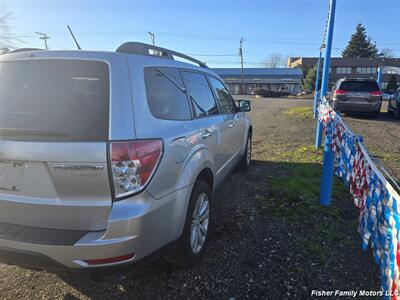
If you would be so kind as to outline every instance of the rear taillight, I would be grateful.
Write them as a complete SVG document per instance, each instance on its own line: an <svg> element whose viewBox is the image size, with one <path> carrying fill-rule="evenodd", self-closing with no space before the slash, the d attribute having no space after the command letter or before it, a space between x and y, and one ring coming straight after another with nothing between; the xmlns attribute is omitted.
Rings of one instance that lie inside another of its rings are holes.
<svg viewBox="0 0 400 300"><path fill-rule="evenodd" d="M111 168L113 180L114 194L116 199L134 194L142 191L149 181L157 166L161 158L163 145L161 140L139 140L135 141L113 142L111 144Z"/></svg>
<svg viewBox="0 0 400 300"><path fill-rule="evenodd" d="M371 95L376 96L381 96L384 94L380 91L372 91L368 93Z"/></svg>
<svg viewBox="0 0 400 300"><path fill-rule="evenodd" d="M349 92L339 89L335 91L335 94L338 95L343 95L348 93Z"/></svg>

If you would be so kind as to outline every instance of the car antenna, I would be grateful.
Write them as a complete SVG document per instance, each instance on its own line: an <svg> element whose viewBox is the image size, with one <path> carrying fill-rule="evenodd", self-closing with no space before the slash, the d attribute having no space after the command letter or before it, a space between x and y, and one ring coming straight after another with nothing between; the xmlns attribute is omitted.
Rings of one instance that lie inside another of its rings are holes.
<svg viewBox="0 0 400 300"><path fill-rule="evenodd" d="M76 45L79 50L82 50L72 31L69 25L67 25L67 27Z"/></svg>

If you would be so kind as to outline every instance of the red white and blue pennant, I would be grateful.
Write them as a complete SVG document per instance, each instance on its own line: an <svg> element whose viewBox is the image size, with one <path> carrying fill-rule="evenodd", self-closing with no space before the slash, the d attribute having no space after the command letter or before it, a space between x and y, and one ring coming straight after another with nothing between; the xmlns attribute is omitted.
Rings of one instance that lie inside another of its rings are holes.
<svg viewBox="0 0 400 300"><path fill-rule="evenodd" d="M400 266L400 246L399 242L400 228L400 196L375 166L362 142L362 138L351 132L337 113L329 105L325 99L320 103L318 111L319 120L322 124L331 149L334 154L336 165L336 173L349 188L356 207L360 210L359 225L359 231L363 242L362 246L365 251L370 243L376 261L379 265L381 272L381 285L385 295L385 299L400 299L395 295L399 294L400 286L399 270Z"/></svg>

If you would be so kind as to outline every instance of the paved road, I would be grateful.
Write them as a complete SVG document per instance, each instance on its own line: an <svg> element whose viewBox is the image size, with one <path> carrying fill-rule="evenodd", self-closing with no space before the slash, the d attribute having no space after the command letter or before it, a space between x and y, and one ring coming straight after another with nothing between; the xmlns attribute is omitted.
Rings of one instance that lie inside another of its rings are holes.
<svg viewBox="0 0 400 300"><path fill-rule="evenodd" d="M327 227L333 227L337 222L325 215L315 216L316 220L302 220L298 223L261 214L258 210L257 199L262 195L268 198L269 192L264 180L268 176L273 176L280 172L281 165L270 164L267 159L257 153L265 143L271 144L292 142L313 145L314 125L306 122L296 122L281 113L289 107L311 105L309 100L262 99L253 101L253 110L251 114L255 127L255 163L248 173L234 172L216 194L215 229L211 234L208 252L201 264L191 269L181 269L173 267L160 260L132 272L104 278L97 282L84 276L67 274L58 275L47 272L32 271L13 266L0 265L0 299L129 299L189 298L226 299L232 297L239 299L247 298L251 299L262 298L279 299L289 297L297 298L309 296L311 288L333 287L342 289L361 288L372 288L376 283L374 264L370 256L365 254L360 250L358 237L354 225L355 216L352 205L348 203L350 213L346 213L341 224L350 230L346 243L337 242L338 248L334 248L336 260L330 260L321 265L299 251L298 237L313 233L315 223L327 223ZM364 129L369 123L363 120L350 121Z"/></svg>

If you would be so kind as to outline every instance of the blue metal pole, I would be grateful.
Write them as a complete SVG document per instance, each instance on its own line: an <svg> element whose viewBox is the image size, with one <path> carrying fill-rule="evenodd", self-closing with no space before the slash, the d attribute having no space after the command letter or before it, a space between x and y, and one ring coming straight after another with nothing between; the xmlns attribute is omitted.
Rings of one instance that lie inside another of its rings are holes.
<svg viewBox="0 0 400 300"><path fill-rule="evenodd" d="M322 99L327 93L329 81L330 57L331 59L332 42L333 38L334 24L336 5L336 0L330 0L330 6L328 26L327 38L325 54L323 70L321 90L320 99ZM319 122L317 122L316 142L315 145L316 149L320 148L322 141L322 124Z"/></svg>
<svg viewBox="0 0 400 300"><path fill-rule="evenodd" d="M324 206L329 206L331 202L332 189L333 185L334 161L334 155L329 146L329 140L327 136L325 138L323 165L320 192L320 204ZM323 76L321 90L321 99L327 94L329 78L330 61L331 55L334 27L336 4L336 0L330 0L330 7L329 16L328 31L326 49L324 63ZM318 121L317 136L317 140L321 139L322 133L322 124Z"/></svg>
<svg viewBox="0 0 400 300"><path fill-rule="evenodd" d="M377 82L380 88L381 88L382 74L382 69L384 68L380 67L378 69Z"/></svg>
<svg viewBox="0 0 400 300"><path fill-rule="evenodd" d="M318 114L317 108L318 110L318 104L319 86L319 82L320 72L322 53L322 48L319 55L316 77L315 90L314 101L313 105L314 115L314 119L318 117L317 112Z"/></svg>

